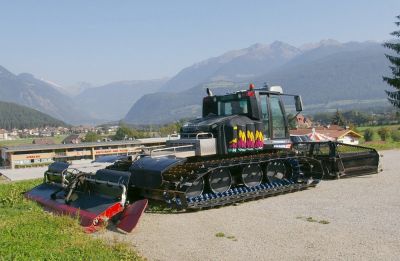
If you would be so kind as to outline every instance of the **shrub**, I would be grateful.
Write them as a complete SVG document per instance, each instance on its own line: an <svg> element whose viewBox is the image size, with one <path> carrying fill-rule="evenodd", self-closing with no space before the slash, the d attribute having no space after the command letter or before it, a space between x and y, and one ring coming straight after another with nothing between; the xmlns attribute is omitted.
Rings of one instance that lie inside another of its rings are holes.
<svg viewBox="0 0 400 261"><path fill-rule="evenodd" d="M389 139L390 135L390 129L386 127L383 127L379 129L378 130L377 132L380 137L380 138L382 141L386 141L388 137Z"/></svg>
<svg viewBox="0 0 400 261"><path fill-rule="evenodd" d="M89 131L85 136L85 142L96 142L101 139L101 136L99 135L95 132Z"/></svg>
<svg viewBox="0 0 400 261"><path fill-rule="evenodd" d="M371 141L373 140L374 132L371 128L367 128L369 129L365 129L364 133L364 137L365 141Z"/></svg>
<svg viewBox="0 0 400 261"><path fill-rule="evenodd" d="M395 131L397 130L393 130L391 133L391 137L393 141L398 142L400 141L400 132L399 130Z"/></svg>

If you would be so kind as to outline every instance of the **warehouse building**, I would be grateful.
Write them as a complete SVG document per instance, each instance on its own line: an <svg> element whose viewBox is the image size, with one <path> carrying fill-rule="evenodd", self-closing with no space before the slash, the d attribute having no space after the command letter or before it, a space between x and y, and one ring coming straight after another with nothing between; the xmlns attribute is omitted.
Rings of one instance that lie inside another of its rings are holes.
<svg viewBox="0 0 400 261"><path fill-rule="evenodd" d="M131 155L139 152L143 147L163 145L166 142L167 138L151 138L147 139L141 139L129 141L94 142L90 143L70 144L29 145L17 146L7 146L1 148L1 158L3 159L5 167L18 168L44 166L49 164L54 161L59 160L69 161L74 160L89 159L94 160L101 156L112 155Z"/></svg>

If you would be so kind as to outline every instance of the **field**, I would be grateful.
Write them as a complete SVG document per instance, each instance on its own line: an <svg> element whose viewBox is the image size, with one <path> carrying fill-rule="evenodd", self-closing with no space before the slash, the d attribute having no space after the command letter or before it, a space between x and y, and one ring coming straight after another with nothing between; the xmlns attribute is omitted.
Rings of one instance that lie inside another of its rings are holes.
<svg viewBox="0 0 400 261"><path fill-rule="evenodd" d="M0 260L143 260L139 256L124 244L113 241L106 243L83 232L76 219L64 216L55 216L46 212L35 203L24 199L21 193L31 188L35 185L41 182L41 180L35 180L33 181L16 182L12 183L9 182L0 184Z"/></svg>
<svg viewBox="0 0 400 261"><path fill-rule="evenodd" d="M394 141L390 138L385 141L381 141L379 136L377 133L378 130L383 127L387 128L391 130L399 130L400 126L400 125L383 125L381 126L374 126L358 127L357 129L360 134L364 134L362 133L368 128L373 130L374 132L373 140L369 142L365 142L363 138L360 141L360 145L372 147L378 150L399 149L400 149L400 142L396 142Z"/></svg>
<svg viewBox="0 0 400 261"><path fill-rule="evenodd" d="M27 145L32 144L32 143L35 138L23 138L19 139L13 140L0 141L0 147L3 146L10 146ZM54 140L56 144L61 144L62 140L63 140L69 135L56 135L58 136L50 137L50 138Z"/></svg>

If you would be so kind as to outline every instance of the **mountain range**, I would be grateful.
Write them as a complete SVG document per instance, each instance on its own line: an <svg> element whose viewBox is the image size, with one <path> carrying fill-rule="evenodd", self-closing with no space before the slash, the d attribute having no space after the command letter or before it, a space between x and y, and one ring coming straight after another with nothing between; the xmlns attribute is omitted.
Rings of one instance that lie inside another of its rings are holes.
<svg viewBox="0 0 400 261"><path fill-rule="evenodd" d="M286 93L302 94L306 108L318 111L335 108L379 105L386 104L384 90L388 88L382 80L382 75L390 75L389 63L383 54L389 52L378 42L355 42L341 43L334 40L325 40L320 42L297 47L278 41L268 44L255 44L243 49L230 51L219 56L204 60L185 68L169 79L138 81L119 81L99 86L94 86L88 83L80 83L75 86L64 87L47 80L39 79L30 74L24 73L17 75L0 66L0 101L12 102L33 108L71 124L94 123L123 120L129 123L140 124L166 123L184 118L200 117L202 98L207 87L220 94L246 88L251 81L259 88L266 82L270 85L282 85Z"/></svg>
<svg viewBox="0 0 400 261"><path fill-rule="evenodd" d="M0 100L3 101L10 102L29 107L50 115L58 119L75 124L88 120L90 117L83 113L71 98L61 93L50 83L37 79L33 75L26 73L16 75L7 70L3 67L0 66Z"/></svg>
<svg viewBox="0 0 400 261"><path fill-rule="evenodd" d="M315 44L305 45L299 48L280 42L275 42L269 45L257 44L241 50L229 52L220 56L203 61L184 69L171 79L161 88L162 92L145 95L134 104L124 119L128 123L140 124L147 123L164 123L186 118L200 117L202 98L205 94L205 88L208 87L222 93L245 89L251 81L261 88L265 81L270 85L281 85L286 93L301 94L306 107L315 111L340 108L344 103L348 108L378 105L387 105L384 90L389 87L382 81L382 75L390 75L389 63L384 55L388 50L383 48L380 43L372 42L355 42L341 43L334 40L326 40ZM157 104L150 109L150 104ZM188 79L195 79L192 83Z"/></svg>
<svg viewBox="0 0 400 261"><path fill-rule="evenodd" d="M179 91L186 90L199 84L204 82L223 81L227 80L234 81L241 81L245 79L253 78L267 72L279 67L292 59L301 53L299 49L282 42L277 41L269 45L263 44L255 44L247 48L228 52L220 56L208 59L186 68L181 71L164 85L161 90L166 91Z"/></svg>
<svg viewBox="0 0 400 261"><path fill-rule="evenodd" d="M119 120L124 117L132 105L142 96L149 93L155 92L165 83L167 79L158 79L156 80L132 81L122 81L110 83L102 86L88 88L84 90L76 96L74 98L76 103L80 105L81 110L88 114L93 118L111 121Z"/></svg>
<svg viewBox="0 0 400 261"><path fill-rule="evenodd" d="M132 105L139 98L143 95L158 90L167 79L140 81L119 81L96 87L86 83L79 84L77 88L69 89L46 80L35 78L33 75L26 73L15 75L0 65L0 101L10 102L29 107L50 115L56 118L71 124L101 123L107 121L117 121L124 117Z"/></svg>

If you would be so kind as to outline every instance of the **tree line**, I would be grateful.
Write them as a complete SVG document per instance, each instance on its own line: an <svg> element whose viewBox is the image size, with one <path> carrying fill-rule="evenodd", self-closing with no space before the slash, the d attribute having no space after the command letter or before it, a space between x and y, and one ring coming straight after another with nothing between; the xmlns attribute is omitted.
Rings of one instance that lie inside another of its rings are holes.
<svg viewBox="0 0 400 261"><path fill-rule="evenodd" d="M113 137L114 140L120 140L133 139L148 138L158 136L165 137L175 133L179 133L180 129L182 126L184 121L180 121L178 122L172 123L159 126L149 126L140 128L136 128L125 124L121 124L116 133Z"/></svg>
<svg viewBox="0 0 400 261"><path fill-rule="evenodd" d="M327 112L319 113L309 116L313 122L317 122L323 125L334 124L342 126L372 126L396 124L400 124L400 112L394 110L389 112L381 113L368 113L355 110L343 111L338 110L335 112Z"/></svg>
<svg viewBox="0 0 400 261"><path fill-rule="evenodd" d="M178 122L162 125L152 126L134 126L125 124L121 122L115 134L116 135L107 135L112 140L126 140L146 138L157 137L165 137L175 133L179 133L180 129L185 121L183 120ZM102 137L99 133L93 132L88 132L85 137L84 142L95 142L102 139ZM103 127L106 128L105 124Z"/></svg>

